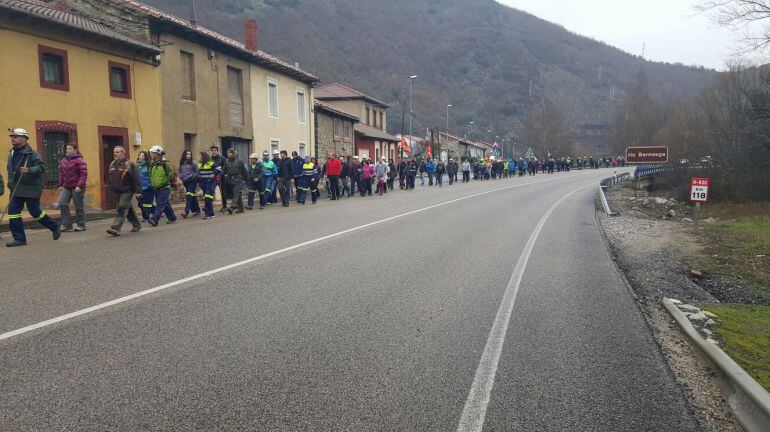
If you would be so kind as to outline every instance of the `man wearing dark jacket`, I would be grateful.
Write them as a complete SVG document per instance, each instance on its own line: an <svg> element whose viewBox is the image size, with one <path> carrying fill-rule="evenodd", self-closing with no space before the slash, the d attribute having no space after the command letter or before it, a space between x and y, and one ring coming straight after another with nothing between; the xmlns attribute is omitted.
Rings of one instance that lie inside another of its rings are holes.
<svg viewBox="0 0 770 432"><path fill-rule="evenodd" d="M244 213L244 208L242 194L244 181L248 179L248 171L246 165L236 154L234 149L231 148L227 150L227 158L224 165L223 171L224 181L227 185L226 189L231 192L230 199L230 205L227 209L228 214L233 214L234 210L238 213Z"/></svg>
<svg viewBox="0 0 770 432"><path fill-rule="evenodd" d="M130 161L125 159L125 149L117 145L113 150L113 155L114 159L108 168L110 189L115 193L118 205L117 210L117 214L111 226L107 231L108 234L115 236L120 236L122 226L127 217L132 226L131 232L138 232L141 228L141 224L135 214L132 203L132 199L135 194L141 196L141 187L139 174L136 166Z"/></svg>
<svg viewBox="0 0 770 432"><path fill-rule="evenodd" d="M280 153L281 159L277 162L278 174L277 181L283 207L289 207L290 193L292 179L294 178L294 162L289 158L286 150L282 150Z"/></svg>
<svg viewBox="0 0 770 432"><path fill-rule="evenodd" d="M219 145L212 145L210 148L211 154L211 158L218 167L224 167L226 159L221 153ZM221 177L217 179L217 183L220 188L220 193L222 201L222 206L220 212L224 212L226 210L227 206L228 187Z"/></svg>
<svg viewBox="0 0 770 432"><path fill-rule="evenodd" d="M9 226L14 240L6 244L7 248L26 245L26 240L21 213L25 204L31 216L45 227L52 231L54 240L58 240L61 235L60 225L40 209L40 198L43 188L42 174L46 171L46 166L39 154L28 145L29 133L23 129L13 129L10 134L11 142L13 147L9 155L7 164L8 180L8 188L11 192L8 209Z"/></svg>

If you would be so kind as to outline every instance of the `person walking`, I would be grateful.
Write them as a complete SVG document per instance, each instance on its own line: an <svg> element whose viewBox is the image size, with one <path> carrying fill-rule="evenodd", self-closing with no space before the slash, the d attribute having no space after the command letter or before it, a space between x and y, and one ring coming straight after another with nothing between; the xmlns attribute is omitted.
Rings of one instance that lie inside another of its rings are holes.
<svg viewBox="0 0 770 432"><path fill-rule="evenodd" d="M113 150L113 159L108 169L110 189L115 193L117 204L117 213L110 227L106 232L113 236L120 236L122 227L127 218L132 227L131 232L137 232L142 228L141 224L136 216L132 203L134 195L141 196L141 187L139 173L136 165L125 158L125 149L120 146L116 146Z"/></svg>
<svg viewBox="0 0 770 432"><path fill-rule="evenodd" d="M350 165L350 183L351 183L349 196L355 194L360 182L363 167L360 163L358 156L353 156L352 161Z"/></svg>
<svg viewBox="0 0 770 432"><path fill-rule="evenodd" d="M428 173L427 172L427 169L425 161L421 157L417 163L419 174L419 178L421 182L421 186L424 186L424 174Z"/></svg>
<svg viewBox="0 0 770 432"><path fill-rule="evenodd" d="M443 181L443 176L446 171L445 165L443 161L439 160L437 164L436 163L435 176L436 184L440 187L442 187Z"/></svg>
<svg viewBox="0 0 770 432"><path fill-rule="evenodd" d="M331 196L330 200L338 200L340 195L339 183L339 179L342 171L342 164L335 154L332 154L326 163L326 175L329 185Z"/></svg>
<svg viewBox="0 0 770 432"><path fill-rule="evenodd" d="M215 198L215 192L217 185L216 179L221 175L221 167L217 165L207 152L204 151L199 153L198 164L199 185L203 193L204 203L204 220L208 220L214 218L213 202Z"/></svg>
<svg viewBox="0 0 770 432"><path fill-rule="evenodd" d="M227 185L226 189L232 194L227 197L230 199L230 205L227 209L228 214L232 215L234 211L237 213L244 213L243 190L244 182L248 177L248 170L245 163L238 157L234 149L232 148L227 150L227 158L223 170L224 181Z"/></svg>
<svg viewBox="0 0 770 432"><path fill-rule="evenodd" d="M307 193L310 192L312 203L315 204L318 196L317 179L317 171L318 173L314 159L308 158L302 163L302 176L295 179L297 186L297 204L305 205Z"/></svg>
<svg viewBox="0 0 770 432"><path fill-rule="evenodd" d="M401 158L397 167L397 169L399 180L399 185L401 190L407 189L406 188L407 161L406 158Z"/></svg>
<svg viewBox="0 0 770 432"><path fill-rule="evenodd" d="M352 194L351 190L350 171L350 166L341 155L339 158L341 165L340 175L339 177L341 181L342 187L339 196L339 199L347 194L348 198Z"/></svg>
<svg viewBox="0 0 770 432"><path fill-rule="evenodd" d="M456 162L452 159L449 159L449 161L446 167L446 170L448 175L449 185L451 185L455 182L457 181L457 176L458 166Z"/></svg>
<svg viewBox="0 0 770 432"><path fill-rule="evenodd" d="M382 158L376 165L375 170L375 174L377 186L377 191L378 195L382 195L386 192L387 186L387 181L388 175L390 171L387 163L385 158Z"/></svg>
<svg viewBox="0 0 770 432"><path fill-rule="evenodd" d="M361 180L359 186L359 190L362 197L367 195L372 196L372 179L374 175L374 169L369 163L368 159L365 159L362 166L361 171Z"/></svg>
<svg viewBox="0 0 770 432"><path fill-rule="evenodd" d="M265 205L270 205L275 202L275 180L277 176L277 167L272 159L271 161L269 152L266 149L262 154L262 161L261 163L263 167L262 182L263 188L260 200L260 209L264 209Z"/></svg>
<svg viewBox="0 0 770 432"><path fill-rule="evenodd" d="M42 177L46 170L46 165L38 153L28 144L29 134L26 130L20 128L12 129L9 135L12 147L7 162L8 188L11 194L9 198L8 209L9 227L14 240L5 245L9 247L26 246L27 242L21 213L25 205L31 216L37 221L52 232L54 240L58 240L61 235L60 225L43 211L40 208L40 198L44 187Z"/></svg>
<svg viewBox="0 0 770 432"><path fill-rule="evenodd" d="M198 201L196 192L199 181L199 166L197 161L193 159L192 151L186 149L183 153L179 163L179 176L184 185L186 201L184 211L181 216L186 219L191 211L194 217L200 215L200 206Z"/></svg>
<svg viewBox="0 0 770 432"><path fill-rule="evenodd" d="M247 182L246 182L248 189L248 199L246 209L251 210L253 209L255 198L259 196L260 209L264 209L263 198L264 194L263 190L264 188L262 179L263 177L264 168L261 162L259 162L259 155L256 153L252 153L249 158L249 163L247 167L248 173Z"/></svg>
<svg viewBox="0 0 770 432"><path fill-rule="evenodd" d="M227 198L229 191L227 191L227 186L221 177L222 176L217 176L215 179L220 190L220 194L222 202L222 206L219 212L224 212L227 207ZM211 158L217 166L224 167L225 161L226 159L221 153L220 147L217 145L212 145L210 148L211 154Z"/></svg>
<svg viewBox="0 0 770 432"><path fill-rule="evenodd" d="M135 165L139 174L141 190L141 196L137 197L138 204L141 210L142 218L142 222L148 222L155 210L154 199L154 191L151 185L149 171L150 159L149 152L143 150L138 153Z"/></svg>
<svg viewBox="0 0 770 432"><path fill-rule="evenodd" d="M155 194L157 206L152 216L147 222L154 227L157 227L162 213L166 215L167 220L167 224L175 223L177 219L172 207L169 202L171 190L171 181L174 176L174 171L169 162L163 157L164 151L161 147L156 145L150 148L150 155L152 160L150 164L150 179Z"/></svg>
<svg viewBox="0 0 770 432"><path fill-rule="evenodd" d="M466 158L462 163L461 167L463 179L462 182L467 184L470 180L471 164Z"/></svg>
<svg viewBox="0 0 770 432"><path fill-rule="evenodd" d="M436 168L436 164L430 157L425 165L428 178L429 182L429 186L433 186L434 182L434 177Z"/></svg>
<svg viewBox="0 0 770 432"><path fill-rule="evenodd" d="M85 160L79 152L74 144L68 144L66 147L66 153L64 157L60 162L59 169L58 183L60 194L58 201L59 208L61 213L61 232L73 231L73 222L70 210L70 201L74 201L76 217L74 231L85 231L84 197L87 180L87 165Z"/></svg>
<svg viewBox="0 0 770 432"><path fill-rule="evenodd" d="M279 150L273 150L272 154L273 156L272 161L275 168L273 178L273 186L271 191L271 195L270 199L269 204L276 204L278 197L278 169L282 161Z"/></svg>
<svg viewBox="0 0 770 432"><path fill-rule="evenodd" d="M291 183L294 178L294 165L291 159L290 159L286 150L281 150L280 153L281 157L277 165L278 172L277 181L278 190L280 194L283 207L289 207Z"/></svg>
<svg viewBox="0 0 770 432"><path fill-rule="evenodd" d="M393 191L394 187L394 182L396 175L396 167L393 160L389 158L388 163L388 169L389 167L387 182L387 187L386 192L388 188L392 192Z"/></svg>
<svg viewBox="0 0 770 432"><path fill-rule="evenodd" d="M414 190L415 186L415 178L417 174L418 168L413 158L409 158L405 171L406 173L406 190Z"/></svg>

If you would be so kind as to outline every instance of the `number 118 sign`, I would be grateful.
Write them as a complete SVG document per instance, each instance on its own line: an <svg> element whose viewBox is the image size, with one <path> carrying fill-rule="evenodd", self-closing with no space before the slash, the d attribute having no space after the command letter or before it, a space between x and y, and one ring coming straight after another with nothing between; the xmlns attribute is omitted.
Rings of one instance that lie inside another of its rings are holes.
<svg viewBox="0 0 770 432"><path fill-rule="evenodd" d="M703 202L707 202L708 198L709 178L691 178L690 201L698 203Z"/></svg>

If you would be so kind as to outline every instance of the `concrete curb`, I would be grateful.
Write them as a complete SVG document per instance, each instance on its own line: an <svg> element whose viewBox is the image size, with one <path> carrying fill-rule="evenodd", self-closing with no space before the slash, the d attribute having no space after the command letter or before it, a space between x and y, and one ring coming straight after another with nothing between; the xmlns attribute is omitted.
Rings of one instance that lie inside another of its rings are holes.
<svg viewBox="0 0 770 432"><path fill-rule="evenodd" d="M770 431L770 393L765 389L723 351L717 346L704 340L681 310L668 298L664 298L662 302L664 306L672 316L682 330L717 368L721 371L722 381L729 393L728 403L735 416L748 432L765 432Z"/></svg>

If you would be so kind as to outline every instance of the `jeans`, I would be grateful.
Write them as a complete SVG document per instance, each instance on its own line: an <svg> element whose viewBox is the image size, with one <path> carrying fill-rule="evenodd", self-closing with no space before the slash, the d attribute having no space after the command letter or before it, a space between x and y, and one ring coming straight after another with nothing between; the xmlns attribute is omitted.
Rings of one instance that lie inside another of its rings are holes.
<svg viewBox="0 0 770 432"><path fill-rule="evenodd" d="M349 177L345 177L340 179L342 184L342 188L340 192L340 197L346 194L347 192L347 196L351 196L352 195L350 178Z"/></svg>
<svg viewBox="0 0 770 432"><path fill-rule="evenodd" d="M153 214L152 219L157 223L160 219L161 214L164 213L170 222L176 221L176 217L172 208L169 202L170 194L170 187L166 187L155 191L156 196L156 200L157 206Z"/></svg>
<svg viewBox="0 0 770 432"><path fill-rule="evenodd" d="M432 186L434 182L434 173L432 173L428 172L429 186Z"/></svg>
<svg viewBox="0 0 770 432"><path fill-rule="evenodd" d="M328 180L330 189L331 197L332 199L336 199L340 196L339 183L339 177L337 176L327 176Z"/></svg>
<svg viewBox="0 0 770 432"><path fill-rule="evenodd" d="M290 195L291 183L291 179L277 178L277 184L278 192L280 193L282 205L285 207L289 206Z"/></svg>
<svg viewBox="0 0 770 432"><path fill-rule="evenodd" d="M214 216L213 203L215 196L215 190L217 186L213 179L201 179L199 183L203 193L204 201L204 211L206 217L210 217Z"/></svg>
<svg viewBox="0 0 770 432"><path fill-rule="evenodd" d="M437 185L442 186L443 180L443 173L436 173L435 176L435 180Z"/></svg>
<svg viewBox="0 0 770 432"><path fill-rule="evenodd" d="M419 172L419 177L421 184L421 186L424 186L424 180L423 176L424 172Z"/></svg>
<svg viewBox="0 0 770 432"><path fill-rule="evenodd" d="M407 175L406 178L406 189L414 189L415 185L415 176L413 175Z"/></svg>
<svg viewBox="0 0 770 432"><path fill-rule="evenodd" d="M53 232L56 232L59 228L59 224L44 212L40 208L40 203L39 198L32 198L13 196L8 205L8 214L10 230L14 239L19 242L26 243L26 238L24 230L23 221L21 212L25 204L30 214L34 219Z"/></svg>
<svg viewBox="0 0 770 432"><path fill-rule="evenodd" d="M61 225L66 228L72 228L72 217L69 205L70 201L73 200L75 205L76 218L75 220L77 225L81 227L85 227L84 201L84 191L77 192L74 188L68 188L62 188L58 202L61 214Z"/></svg>
<svg viewBox="0 0 770 432"><path fill-rule="evenodd" d="M123 223L127 218L134 228L140 228L141 224L136 216L132 203L134 192L124 192L122 193L118 193L116 197L118 206L117 209L117 214L112 223L111 228L119 232L121 230Z"/></svg>
<svg viewBox="0 0 770 432"><path fill-rule="evenodd" d="M462 171L463 179L463 181L461 182L465 183L469 182L470 178L470 171Z"/></svg>
<svg viewBox="0 0 770 432"><path fill-rule="evenodd" d="M145 221L150 219L155 210L154 201L155 196L155 192L153 188L150 188L142 190L142 196L140 202L142 217Z"/></svg>
<svg viewBox="0 0 770 432"><path fill-rule="evenodd" d="M372 195L372 183L371 179L362 179L360 183L359 184L359 190L362 197L368 194L368 195Z"/></svg>
<svg viewBox="0 0 770 432"><path fill-rule="evenodd" d="M185 216L191 212L196 213L200 213L200 207L197 198L196 193L196 189L198 184L198 180L197 179L184 182L184 186L186 191L186 202L184 212Z"/></svg>

